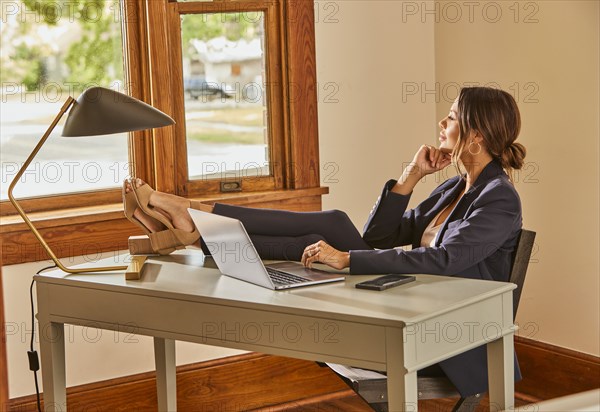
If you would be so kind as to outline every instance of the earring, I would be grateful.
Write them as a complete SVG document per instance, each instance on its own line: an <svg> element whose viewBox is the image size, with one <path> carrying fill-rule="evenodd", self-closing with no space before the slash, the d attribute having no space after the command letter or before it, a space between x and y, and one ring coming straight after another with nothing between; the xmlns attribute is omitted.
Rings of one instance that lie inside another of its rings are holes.
<svg viewBox="0 0 600 412"><path fill-rule="evenodd" d="M471 141L471 142L468 147L468 149L469 153L473 156L477 155L481 153L482 148L480 144L475 142L476 141ZM478 146L478 151L475 153L472 152L471 147L473 144L477 144Z"/></svg>

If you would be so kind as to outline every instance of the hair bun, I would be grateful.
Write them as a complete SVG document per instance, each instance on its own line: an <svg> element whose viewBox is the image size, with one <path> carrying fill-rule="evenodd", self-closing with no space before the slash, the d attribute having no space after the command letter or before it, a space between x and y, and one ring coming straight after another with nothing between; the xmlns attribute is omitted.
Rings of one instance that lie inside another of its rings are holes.
<svg viewBox="0 0 600 412"><path fill-rule="evenodd" d="M515 169L521 169L524 164L524 159L526 155L526 151L525 147L521 144L516 142L512 142L508 147L506 147L501 156L502 163L504 167L509 167Z"/></svg>

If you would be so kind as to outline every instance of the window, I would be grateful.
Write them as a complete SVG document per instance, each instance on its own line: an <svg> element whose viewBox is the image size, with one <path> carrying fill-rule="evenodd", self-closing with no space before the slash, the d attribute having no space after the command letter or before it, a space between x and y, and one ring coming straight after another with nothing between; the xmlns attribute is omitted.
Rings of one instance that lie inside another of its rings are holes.
<svg viewBox="0 0 600 412"><path fill-rule="evenodd" d="M252 192L283 188L285 140L282 79L285 66L282 62L283 46L281 34L282 30L280 16L282 4L277 1L188 2L172 4L169 33L173 34L170 50L178 50L170 56L175 105L184 108L184 115L177 118L176 133L177 184L180 193L190 195L236 191Z"/></svg>
<svg viewBox="0 0 600 412"><path fill-rule="evenodd" d="M190 180L218 179L240 181L243 176L270 176L269 155L268 101L263 86L266 82L265 17L263 11L252 13L219 13L183 14L181 18L182 60L181 65L183 74L188 175Z"/></svg>
<svg viewBox="0 0 600 412"><path fill-rule="evenodd" d="M6 201L8 186L25 160L59 111L68 96L76 97L86 88L98 85L124 91L121 15L118 1L97 1L40 3L28 0L3 4L0 24L1 40L0 72L2 111L0 118L0 162L2 173L0 189L0 201ZM60 135L66 116L60 122L15 189L15 197L20 198L95 191L116 187L128 174L127 134L98 137L74 138L61 138Z"/></svg>

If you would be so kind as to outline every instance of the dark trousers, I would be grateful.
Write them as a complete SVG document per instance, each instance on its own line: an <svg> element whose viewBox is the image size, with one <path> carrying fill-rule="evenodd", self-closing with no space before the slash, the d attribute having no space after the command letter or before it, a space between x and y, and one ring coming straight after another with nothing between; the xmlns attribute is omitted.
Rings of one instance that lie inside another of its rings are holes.
<svg viewBox="0 0 600 412"><path fill-rule="evenodd" d="M216 203L212 213L237 219L242 222L261 258L263 259L300 261L305 248L311 244L323 240L336 249L342 251L372 249L364 240L345 212L334 210L315 212L297 212L268 209L260 209L229 205ZM202 248L207 252L205 244Z"/></svg>

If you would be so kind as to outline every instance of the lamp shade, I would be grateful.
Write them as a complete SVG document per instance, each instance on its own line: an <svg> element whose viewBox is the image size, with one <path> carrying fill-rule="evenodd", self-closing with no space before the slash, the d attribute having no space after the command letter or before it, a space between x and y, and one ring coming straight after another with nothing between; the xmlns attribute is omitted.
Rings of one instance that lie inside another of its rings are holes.
<svg viewBox="0 0 600 412"><path fill-rule="evenodd" d="M174 119L157 109L137 99L110 89L99 87L93 87L84 91L74 103L68 115L62 134L68 137L102 135L149 129L174 124Z"/></svg>

